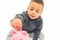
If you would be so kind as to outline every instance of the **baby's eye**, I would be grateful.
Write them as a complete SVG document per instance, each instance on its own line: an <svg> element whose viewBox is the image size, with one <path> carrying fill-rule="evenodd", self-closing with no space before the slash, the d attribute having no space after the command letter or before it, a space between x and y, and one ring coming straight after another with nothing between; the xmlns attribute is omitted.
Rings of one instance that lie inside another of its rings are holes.
<svg viewBox="0 0 60 40"><path fill-rule="evenodd" d="M39 13L39 11L35 11L38 13Z"/></svg>
<svg viewBox="0 0 60 40"><path fill-rule="evenodd" d="M29 9L32 11L33 11L33 8Z"/></svg>

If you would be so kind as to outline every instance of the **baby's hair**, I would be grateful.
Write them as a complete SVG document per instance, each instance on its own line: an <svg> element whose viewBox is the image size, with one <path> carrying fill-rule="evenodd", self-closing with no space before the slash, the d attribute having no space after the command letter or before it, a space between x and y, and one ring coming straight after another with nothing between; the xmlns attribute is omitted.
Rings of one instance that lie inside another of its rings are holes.
<svg viewBox="0 0 60 40"><path fill-rule="evenodd" d="M44 0L31 0L31 3L33 1L39 3L40 4L44 4L43 1Z"/></svg>

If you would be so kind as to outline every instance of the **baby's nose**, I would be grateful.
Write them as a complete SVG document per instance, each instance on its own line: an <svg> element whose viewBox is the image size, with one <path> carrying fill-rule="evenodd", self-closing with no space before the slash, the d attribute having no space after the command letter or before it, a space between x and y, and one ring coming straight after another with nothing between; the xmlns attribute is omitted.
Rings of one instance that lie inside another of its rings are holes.
<svg viewBox="0 0 60 40"><path fill-rule="evenodd" d="M34 11L32 13L34 16L36 12Z"/></svg>

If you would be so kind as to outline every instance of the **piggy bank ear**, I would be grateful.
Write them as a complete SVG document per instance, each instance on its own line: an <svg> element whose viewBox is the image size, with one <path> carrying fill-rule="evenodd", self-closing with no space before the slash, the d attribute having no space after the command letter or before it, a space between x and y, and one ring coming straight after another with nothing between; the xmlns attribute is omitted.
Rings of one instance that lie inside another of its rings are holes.
<svg viewBox="0 0 60 40"><path fill-rule="evenodd" d="M16 34L16 32L14 31L10 32L13 34Z"/></svg>
<svg viewBox="0 0 60 40"><path fill-rule="evenodd" d="M23 31L22 34L26 36L27 36L27 32L25 31Z"/></svg>

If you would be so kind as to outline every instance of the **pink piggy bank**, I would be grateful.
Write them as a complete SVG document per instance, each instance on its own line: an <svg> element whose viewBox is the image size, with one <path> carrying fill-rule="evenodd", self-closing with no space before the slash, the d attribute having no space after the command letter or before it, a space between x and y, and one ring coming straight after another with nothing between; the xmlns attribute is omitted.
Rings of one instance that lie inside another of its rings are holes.
<svg viewBox="0 0 60 40"><path fill-rule="evenodd" d="M19 30L21 31L12 30L11 34L12 32L12 35L11 40L29 40L29 36L27 32L25 31L23 31Z"/></svg>

